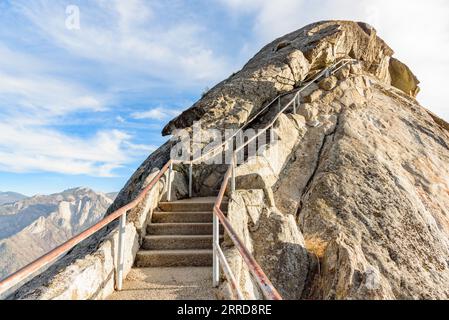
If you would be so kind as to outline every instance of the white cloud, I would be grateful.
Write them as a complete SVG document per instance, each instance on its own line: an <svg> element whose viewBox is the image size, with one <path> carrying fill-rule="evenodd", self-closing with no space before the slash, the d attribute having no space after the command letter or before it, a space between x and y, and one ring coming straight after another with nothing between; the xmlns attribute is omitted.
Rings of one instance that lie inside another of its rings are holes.
<svg viewBox="0 0 449 320"><path fill-rule="evenodd" d="M257 36L264 41L270 41L289 32L293 31L301 27L301 22L299 17L302 13L303 15L304 5L307 1L301 0L279 0L275 1L269 0L219 0L231 9L234 14L251 14L255 15L253 29Z"/></svg>
<svg viewBox="0 0 449 320"><path fill-rule="evenodd" d="M62 134L56 131L33 126L24 126L19 123L10 123L0 122L0 131L4 137L0 140L0 170L10 172L55 172L67 174L82 174L94 176L109 177L114 175L113 171L127 163L135 156L154 150L153 146L135 145L130 142L131 136L119 130L101 131L87 139L76 138Z"/></svg>
<svg viewBox="0 0 449 320"><path fill-rule="evenodd" d="M52 61L53 51L42 54L37 50L22 50L5 40L0 46L0 132L2 133L0 141L0 171L11 172L53 172L67 174L83 174L93 176L113 176L116 169L129 164L138 158L155 150L155 146L132 143L133 137L123 131L99 129L86 138L64 133L63 129L48 129L55 126L63 128L65 119L77 121L75 112L81 111L94 112L107 111L109 105L114 102L114 89L120 92L120 88L113 87L112 92L101 93L97 90L87 88L91 83L78 77L85 67L81 61L79 65L73 63L73 56L65 59L58 54L53 55L59 59ZM58 23L65 28L64 19L65 10L57 11L61 6L53 2L39 1L33 3L17 1L15 8L25 15L29 24L31 18L36 19L35 31L39 23L46 24L50 27ZM139 9L139 1L116 1L117 12L120 16L120 24L123 31L132 33L134 26L151 17L151 12ZM76 39L63 38L70 42L70 46L86 49L91 44L92 53L106 43L91 38L91 42L80 41L77 45ZM54 32L62 32L64 36L74 35L63 28L58 27ZM99 55L103 54L109 49L114 41L112 31L109 35L111 43ZM124 123L125 119L117 115L117 122ZM35 37L32 41L43 41L33 33ZM99 4L110 6L106 2L98 1ZM58 14L45 16L51 12ZM97 72L93 68L88 72ZM96 30L100 36L101 30ZM139 19L132 19L134 15Z"/></svg>
<svg viewBox="0 0 449 320"><path fill-rule="evenodd" d="M23 1L17 0L15 4L16 8L32 23L41 34L71 54L109 65L112 73L115 68L122 74L127 70L135 73L139 73L182 86L197 83L203 84L220 79L227 73L229 66L225 58L214 52L203 39L203 33L207 31L200 24L188 19L183 19L179 14L179 19L170 23L164 21L167 11L171 7L167 4L163 11L155 13L152 7L154 3L138 0L127 1L117 0L112 1L94 0L80 6L81 20L81 29L76 31L66 29L61 16L63 6L61 2L47 1Z"/></svg>
<svg viewBox="0 0 449 320"><path fill-rule="evenodd" d="M252 42L252 48L247 50L254 52L262 45L273 40L278 37L316 21L337 19L363 21L370 23L378 30L379 34L396 52L396 56L408 64L421 81L422 93L417 97L425 106L449 121L449 109L446 105L446 79L449 72L449 13L449 2L445 0L436 0L424 2L420 0L339 0L308 1L303 0L218 0L223 4L235 15L243 15L246 20L249 15L253 17L253 30L255 38Z"/></svg>
<svg viewBox="0 0 449 320"><path fill-rule="evenodd" d="M170 117L175 117L180 114L180 111L178 110L167 109L162 107L158 107L158 108L151 109L147 111L140 112L136 112L131 114L131 117L138 120L146 119L159 120L164 120Z"/></svg>
<svg viewBox="0 0 449 320"><path fill-rule="evenodd" d="M58 115L83 109L86 110L101 111L105 109L105 104L101 97L97 97L92 93L87 90L69 82L49 77L43 77L30 74L27 76L17 76L4 73L0 70L0 96L8 103L16 105L23 109L22 111L32 111L46 115Z"/></svg>
<svg viewBox="0 0 449 320"><path fill-rule="evenodd" d="M124 123L127 121L121 116L116 116L116 121L120 123Z"/></svg>

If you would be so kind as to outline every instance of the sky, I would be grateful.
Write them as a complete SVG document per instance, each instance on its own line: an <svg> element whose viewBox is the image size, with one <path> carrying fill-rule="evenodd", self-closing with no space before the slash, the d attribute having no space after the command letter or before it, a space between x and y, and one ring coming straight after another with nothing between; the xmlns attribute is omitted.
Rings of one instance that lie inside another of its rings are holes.
<svg viewBox="0 0 449 320"><path fill-rule="evenodd" d="M422 90L417 99L428 108L449 122L449 109L446 104L446 80L449 70L449 1L445 0L272 0L166 0L162 1L128 0L0 0L0 191L14 191L29 195L55 193L74 187L85 186L104 192L119 191L142 161L167 139L161 136L161 130L168 121L198 100L203 92L241 68L262 46L278 37L316 21L334 19L365 21L374 26L380 35L395 51L398 58L410 66L421 82Z"/></svg>

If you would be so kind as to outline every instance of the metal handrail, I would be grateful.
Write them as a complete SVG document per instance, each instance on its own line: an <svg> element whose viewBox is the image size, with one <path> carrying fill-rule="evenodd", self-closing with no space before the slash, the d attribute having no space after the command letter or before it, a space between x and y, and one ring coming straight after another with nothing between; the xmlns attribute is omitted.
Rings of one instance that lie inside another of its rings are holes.
<svg viewBox="0 0 449 320"><path fill-rule="evenodd" d="M299 89L293 98L280 110L269 124L263 128L260 132L234 151L231 162L225 176L218 196L214 205L213 228L213 285L218 287L219 281L219 262L223 263L223 269L227 278L236 297L242 299L243 296L232 272L221 249L219 241L219 222L221 222L229 235L259 286L265 298L271 300L282 300L282 298L268 278L265 274L260 266L246 247L237 234L229 221L220 209L230 178L231 180L231 191L234 192L236 187L235 176L235 172L237 165L237 153L239 152L274 125L280 116L282 114L293 105L294 113L296 113L297 102L299 103L300 94L313 83L323 76L327 76L335 73L349 63L356 61L353 59L345 59L341 60L332 66L323 70L303 87ZM341 67L336 67L341 63Z"/></svg>
<svg viewBox="0 0 449 320"><path fill-rule="evenodd" d="M248 266L249 270L256 280L265 298L269 300L282 300L281 296L271 282L253 256L239 237L229 221L220 209L229 180L234 169L234 164L229 166L229 167L225 175L223 183L213 209L214 213L214 220L213 249L214 253L213 262L214 287L218 285L219 275L219 266L218 259L220 259L223 263L226 276L227 276L232 288L239 299L242 299L243 295L240 290L238 285L228 265L219 243L219 225L217 219L222 223L230 238L235 245L243 259ZM235 158L231 161L235 162Z"/></svg>
<svg viewBox="0 0 449 320"><path fill-rule="evenodd" d="M178 163L188 163L188 164L192 163L192 164L196 163L200 161L207 156L213 154L224 147L234 138L247 127L250 123L256 119L262 114L274 103L279 99L291 93L282 93L277 96L271 101L267 104L251 118L231 136L225 141L221 144L210 150L207 153L203 154L196 158L188 161L181 161Z"/></svg>
<svg viewBox="0 0 449 320"><path fill-rule="evenodd" d="M295 97L290 101L290 105L285 108L284 107L284 111L292 104L297 96L326 73L328 70L333 69L329 74L334 74L349 63L356 61L355 59L341 59L334 64L330 67L324 69L316 76L305 85L303 87L284 93L280 94L259 111L252 117L240 128L231 136L228 139L218 146L217 146L206 153L192 160L188 161L182 161L179 163L195 163L201 160L207 156L214 153L224 147L235 137L242 131L253 121L266 111L272 104L284 97L291 94L296 91ZM338 68L337 67L339 63L343 63ZM284 112L280 111L279 114Z"/></svg>
<svg viewBox="0 0 449 320"><path fill-rule="evenodd" d="M126 222L126 215L128 211L134 209L145 197L162 177L172 164L172 160L169 160L143 191L131 202L115 211L91 227L62 244L49 252L11 275L0 282L0 297L9 290L28 278L32 274L55 262L59 258L80 243L108 225L120 217L118 259L116 274L116 287L119 292L122 288L124 256L124 237Z"/></svg>
<svg viewBox="0 0 449 320"><path fill-rule="evenodd" d="M4 279L0 281L0 296L20 283L36 272L53 263L59 258L80 243L96 233L120 217L119 230L119 237L118 260L116 272L116 290L122 290L124 255L124 237L127 212L137 206L169 169L167 198L170 202L171 195L171 182L174 160L169 160L145 189L131 202L115 211L91 227L67 241L31 263ZM243 148L239 147L234 153L232 162L226 174L220 193L214 206L214 285L216 285L219 265L217 259L222 259L226 274L237 291L237 297L242 299L243 297L221 249L219 245L219 220L227 231L262 290L266 299L282 299L278 293L250 253L239 238L220 208L229 180L232 176L231 189L235 190L235 168L237 164L235 154ZM198 161L222 148L227 146L234 137L278 100L280 106L281 98L292 92L279 95L271 102L254 116L232 136L221 145L196 159L188 161L190 165L189 190L190 196L192 185L192 164ZM277 114L275 118L257 137L273 126L278 117L293 104L296 109L296 100L301 92L322 76L329 72L333 73L354 59L342 59L329 68L327 68L305 86L298 90L293 99ZM330 71L343 61L348 61L338 69ZM245 143L243 147L254 141L254 137Z"/></svg>
<svg viewBox="0 0 449 320"><path fill-rule="evenodd" d="M280 94L277 96L270 102L253 116L231 136L219 145L213 148L204 154L201 155L194 159L184 160L174 160L174 163L179 164L189 164L189 197L192 197L193 192L192 191L193 164L205 159L207 157L211 155L213 156L218 151L227 150L230 142L250 124L268 109L271 105L277 101L280 107L281 100L284 96L289 95L296 91L294 98L289 103L289 104L278 113L274 121L276 121L280 114L290 107L293 104L294 113L296 113L296 108L300 103L300 94L312 84L325 75L335 74L339 70L348 64L358 60L354 59L346 58L338 61L331 66L324 69L320 72L311 80L306 84L300 88L292 91ZM257 136L252 138L251 142L263 133L261 131ZM267 126L263 131L265 131L271 126ZM171 201L169 197L167 201Z"/></svg>

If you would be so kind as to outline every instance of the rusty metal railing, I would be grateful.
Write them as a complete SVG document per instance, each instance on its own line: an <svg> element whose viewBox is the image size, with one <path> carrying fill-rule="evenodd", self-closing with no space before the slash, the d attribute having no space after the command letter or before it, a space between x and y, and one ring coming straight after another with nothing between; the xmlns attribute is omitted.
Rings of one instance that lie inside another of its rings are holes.
<svg viewBox="0 0 449 320"><path fill-rule="evenodd" d="M62 244L41 257L6 278L0 282L0 297L8 291L12 289L17 285L26 280L31 275L39 271L53 263L59 258L80 243L96 233L114 221L120 218L119 227L119 235L118 256L116 270L116 289L120 291L122 289L124 256L124 237L126 222L126 216L128 211L133 209L140 203L167 171L172 164L171 159L159 172L152 180L146 188L131 202L115 211L91 227Z"/></svg>

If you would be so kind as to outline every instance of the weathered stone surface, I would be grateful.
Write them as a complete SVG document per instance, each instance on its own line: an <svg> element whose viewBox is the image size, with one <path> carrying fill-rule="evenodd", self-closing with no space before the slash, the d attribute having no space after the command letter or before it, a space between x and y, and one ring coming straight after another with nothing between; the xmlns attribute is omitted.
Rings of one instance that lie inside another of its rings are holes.
<svg viewBox="0 0 449 320"><path fill-rule="evenodd" d="M408 94L413 97L416 97L420 90L419 86L418 88L419 81L409 68L404 64L395 58L391 58L389 67L389 71L391 76L391 84L397 88Z"/></svg>
<svg viewBox="0 0 449 320"><path fill-rule="evenodd" d="M449 166L449 137L446 123L417 104L415 100L364 71L354 68L359 74L343 78L337 86L312 104L304 104L299 111L300 115L281 115L277 129L279 139L274 145L280 145L276 159L259 154L256 165L247 162L238 168L238 188L264 187L264 193L273 195L276 207L269 210L278 210L286 217L297 217L299 237L304 237L305 257L298 252L288 255L288 261L306 264L296 268L297 273L289 271L289 262L278 263L284 256L273 247L280 244L278 239L271 244L267 231L259 239L253 231L243 235L248 239L263 269L267 271L276 287L288 298L327 299L447 299L449 295L449 267L447 261L449 246ZM259 217L269 217L268 229L273 234L280 234L274 222L275 216L264 214ZM302 124L310 117L319 119L320 125L313 129ZM239 203L238 216L245 216L244 203ZM297 275L296 280L276 276L282 274ZM263 245L265 253L257 255L257 248ZM251 223L243 219L235 224ZM268 258L272 253L277 257L272 259Z"/></svg>
<svg viewBox="0 0 449 320"><path fill-rule="evenodd" d="M393 52L376 34L375 30L367 24L343 21L326 21L313 24L285 36L266 46L238 72L212 89L199 102L165 126L164 134L175 134L177 129L190 129L194 121L201 120L203 128L236 128L280 93L293 89L306 79L310 79L325 67L342 58L355 58L358 62L337 72L331 83L310 86L302 95L309 102L298 107L297 114L281 115L273 128L279 139L237 168L237 191L230 195L229 218L237 232L284 297L290 299L449 299L449 143L448 124L419 105L414 98L418 90L416 79L408 68L392 58ZM110 212L134 199L145 186L154 169L162 167L167 161L174 142L170 141L150 156L135 173L118 196ZM225 253L245 296L257 299L262 297L235 247L225 238ZM226 166L198 165L194 171L194 191L198 194L218 191ZM68 257L74 265L77 258L86 259L107 242L107 231L74 250ZM186 194L187 170L180 165L175 180L176 198ZM141 227L147 217L147 205L143 204L132 221ZM228 285L224 283L220 294L229 296ZM96 270L97 262L92 262L86 270ZM65 269L59 266L47 274L53 274ZM158 194L163 197L163 179Z"/></svg>
<svg viewBox="0 0 449 320"><path fill-rule="evenodd" d="M349 77L350 73L350 67L343 67L335 73L335 75L337 78L337 79L341 81L344 80Z"/></svg>
<svg viewBox="0 0 449 320"><path fill-rule="evenodd" d="M449 252L449 166L449 140L441 121L436 121L410 97L406 99L400 91L378 81L370 75L360 75L340 83L332 92L326 103L318 102L318 117L322 123L318 128L301 127L295 135L285 130L284 135L297 140L289 143L290 149L282 149L279 166L283 168L276 180L266 175L261 180L269 178L277 208L285 215L292 215L297 218L299 229L304 237L308 255L320 259L320 269L311 260L305 287L301 297L311 299L445 299L449 297L449 270L447 259ZM272 276L275 285L281 289L292 282ZM266 259L260 258L263 269L270 270L276 264ZM267 240L258 240L251 234L253 248ZM248 172L264 172L264 167L252 169ZM296 128L293 123L282 127ZM297 262L304 261L298 254Z"/></svg>
<svg viewBox="0 0 449 320"><path fill-rule="evenodd" d="M310 297L346 299L350 298L401 299L448 298L447 280L449 276L448 266L444 261L448 254L448 235L447 230L449 201L446 190L448 183L448 167L443 165L449 158L445 133L435 124L422 107L415 104L413 109L396 98L396 91L384 85L376 84L370 101L354 100L356 93L351 94L354 104L342 109L336 130L320 151L316 169L307 189L300 198L301 202L297 210L300 227L307 242L309 238L319 243L317 255L321 256L323 268ZM360 89L362 81L353 83Z"/></svg>
<svg viewBox="0 0 449 320"><path fill-rule="evenodd" d="M163 131L164 135L172 134L175 129L181 129L191 127L195 121L201 120L203 128L233 128L238 127L278 94L291 90L312 73L325 67L342 58L353 58L363 62L359 67L375 76L381 81L389 84L391 80L389 71L390 61L393 51L376 34L376 30L366 24L347 21L326 21L312 24L289 34L267 45L238 72L209 91L206 96L167 125Z"/></svg>
<svg viewBox="0 0 449 320"><path fill-rule="evenodd" d="M331 76L327 78L326 78L321 81L320 80L319 86L322 90L329 91L333 89L334 89L338 82L338 80L336 76Z"/></svg>
<svg viewBox="0 0 449 320"><path fill-rule="evenodd" d="M321 90L317 90L313 92L308 96L307 95L304 99L304 102L308 103L312 103L320 99L323 94L323 91Z"/></svg>
<svg viewBox="0 0 449 320"><path fill-rule="evenodd" d="M307 278L309 266L309 258L305 247L304 240L296 225L294 217L290 215L284 216L275 209L267 206L268 201L263 190L257 189L234 192L228 210L228 217L240 238L244 241L246 247L250 250L257 261L264 266L264 272L277 284L277 288L286 299L300 299ZM248 299L258 299L262 297L257 285L251 277L247 266L230 240L226 238L224 245L227 249L226 254L244 296ZM220 290L224 298L232 298L226 280L222 285Z"/></svg>

